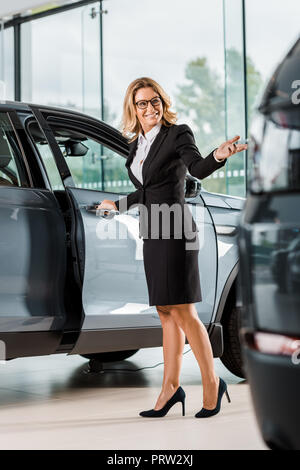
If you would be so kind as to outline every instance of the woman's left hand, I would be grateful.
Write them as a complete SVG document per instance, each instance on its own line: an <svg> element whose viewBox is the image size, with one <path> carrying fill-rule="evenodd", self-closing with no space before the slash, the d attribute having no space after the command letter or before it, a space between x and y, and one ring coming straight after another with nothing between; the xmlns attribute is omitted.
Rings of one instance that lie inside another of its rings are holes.
<svg viewBox="0 0 300 470"><path fill-rule="evenodd" d="M227 141L221 144L216 151L215 156L218 159L225 159L237 153L247 149L248 148L247 144L236 144L235 142L239 140L240 136L236 135L234 138Z"/></svg>

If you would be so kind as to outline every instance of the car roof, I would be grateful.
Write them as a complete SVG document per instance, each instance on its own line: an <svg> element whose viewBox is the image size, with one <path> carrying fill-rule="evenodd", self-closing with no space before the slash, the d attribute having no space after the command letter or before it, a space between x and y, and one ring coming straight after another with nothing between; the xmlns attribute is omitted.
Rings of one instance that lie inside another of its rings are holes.
<svg viewBox="0 0 300 470"><path fill-rule="evenodd" d="M8 107L13 110L20 111L27 111L25 112L31 111L31 107L36 107L43 110L47 110L59 113L63 112L68 114L72 114L76 117L87 118L96 121L105 127L107 127L111 130L118 134L120 138L126 140L122 135L120 131L114 127L98 118L94 116L81 112L80 111L58 106L49 105L33 103L29 103L20 101L4 100L0 100L0 110L2 106L6 108Z"/></svg>
<svg viewBox="0 0 300 470"><path fill-rule="evenodd" d="M96 117L80 112L81 111L79 111L68 108L62 106L44 105L46 104L31 103L19 101L9 100L1 100L0 105L4 105L5 108L9 107L20 111L24 110L25 111L30 111L30 107L35 107L40 108L46 110L46 109L58 112L65 112L76 115L84 117L89 117L98 121L104 124L104 125L108 125Z"/></svg>
<svg viewBox="0 0 300 470"><path fill-rule="evenodd" d="M1 107L8 108L15 111L22 112L31 112L31 107L35 107L42 110L62 114L60 113L64 113L75 118L83 118L87 121L97 122L99 124L111 134L122 146L122 147L126 154L128 151L128 140L124 137L120 131L111 125L94 116L75 110L70 109L64 107L33 103L29 103L20 101L6 100L0 100L0 111Z"/></svg>

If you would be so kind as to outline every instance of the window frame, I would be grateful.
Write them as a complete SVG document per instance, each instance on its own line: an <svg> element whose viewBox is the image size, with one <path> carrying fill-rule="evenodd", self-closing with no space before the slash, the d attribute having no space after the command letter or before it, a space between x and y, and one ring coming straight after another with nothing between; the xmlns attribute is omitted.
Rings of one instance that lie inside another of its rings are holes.
<svg viewBox="0 0 300 470"><path fill-rule="evenodd" d="M117 131L113 128L107 125L102 127L100 122L94 122L90 123L82 120L76 116L77 117L67 116L69 117L61 116L57 116L52 114L47 116L46 120L49 125L58 124L77 131L85 134L96 141L101 145L107 146L111 150L117 153L126 159L129 153L129 144L126 142L128 146L127 152L125 151L123 142L127 140L116 136L116 140L112 141L113 134L109 134L109 131L114 131L117 135ZM108 136L105 139L105 133ZM100 131L101 133L100 137L99 135ZM123 144L123 150L122 147L122 142Z"/></svg>
<svg viewBox="0 0 300 470"><path fill-rule="evenodd" d="M37 156L39 164L40 165L43 176L45 182L46 188L47 189L53 192L53 188L51 182L49 178L48 172L42 157L36 144L31 133L30 128L31 124L35 124L38 126L40 125L34 115L30 114L29 114L27 118L25 118L24 124L26 133L29 139L31 145L34 152ZM48 144L51 152L53 151L52 150L49 144ZM53 156L54 162L55 160Z"/></svg>
<svg viewBox="0 0 300 470"><path fill-rule="evenodd" d="M41 105L33 105L29 104L29 118L24 120L24 126L27 136L38 155L38 160L44 171L47 176L47 183L51 191L52 189L47 171L37 148L28 128L31 122L31 118L37 123L44 134L53 155L55 162L63 183L64 188L69 187L75 187L71 174L67 164L50 126L54 124L68 128L79 132L94 140L101 145L103 145L123 157L126 161L129 154L129 144L127 140L118 130L102 121L96 119L88 115L63 109L59 110ZM72 181L73 184L65 184L66 180ZM130 194L132 190L127 193L122 193L123 195ZM82 189L88 190L87 187Z"/></svg>
<svg viewBox="0 0 300 470"><path fill-rule="evenodd" d="M1 107L0 112L1 114L6 116L8 120L11 127L11 130L15 138L16 149L13 149L13 156L15 164L17 169L18 175L21 185L19 186L11 185L13 186L5 186L5 188L14 189L18 188L21 189L28 189L33 186L33 182L29 166L23 144L23 140L21 135L19 131L22 130L22 126L16 111L6 108Z"/></svg>

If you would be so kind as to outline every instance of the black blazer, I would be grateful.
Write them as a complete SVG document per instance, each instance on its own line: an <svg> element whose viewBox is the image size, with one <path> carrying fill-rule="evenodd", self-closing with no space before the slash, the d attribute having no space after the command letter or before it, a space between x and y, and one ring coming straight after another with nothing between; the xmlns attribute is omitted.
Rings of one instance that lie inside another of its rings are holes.
<svg viewBox="0 0 300 470"><path fill-rule="evenodd" d="M140 209L140 238L178 238L183 231L194 232L198 230L190 210L184 210L185 201L184 190L185 176L188 170L191 175L200 179L207 177L215 171L225 165L227 159L218 163L213 156L214 149L206 158L202 157L196 145L193 133L187 124L175 125L168 127L162 125L150 148L142 168L143 184L135 177L130 168L131 163L136 153L138 138L129 144L129 153L126 164L129 176L136 188L134 192L115 202L120 214L138 205ZM164 203L169 207L175 203L179 204L182 210L179 221L178 211L169 210L170 220L170 225L165 233L162 224L162 219L151 214L151 205ZM152 226L156 236L150 231ZM188 213L188 220L185 218Z"/></svg>

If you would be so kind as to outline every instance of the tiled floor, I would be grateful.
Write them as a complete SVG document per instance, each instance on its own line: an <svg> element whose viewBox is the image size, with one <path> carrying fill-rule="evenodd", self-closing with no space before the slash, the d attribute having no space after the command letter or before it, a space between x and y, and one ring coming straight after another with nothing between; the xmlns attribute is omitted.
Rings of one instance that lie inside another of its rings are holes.
<svg viewBox="0 0 300 470"><path fill-rule="evenodd" d="M0 449L158 449L267 449L259 432L252 406L249 388L246 382L228 372L219 359L215 359L216 372L227 382L231 400L231 404L223 397L221 413L211 418L202 420L194 418L194 414L202 407L202 389L199 369L190 347L186 344L181 377L181 384L186 393L186 417L181 417L181 403L176 404L165 417L156 419L143 418L139 416L139 411L152 408L159 393L163 374L163 364L150 368L163 360L161 348L150 348L141 350L125 362L105 364L105 368L114 369L103 373L86 373L88 369L88 361L80 356L57 355L42 357L17 359L0 365L1 382L0 389ZM143 367L151 367L136 372L120 371L116 369L137 369Z"/></svg>

